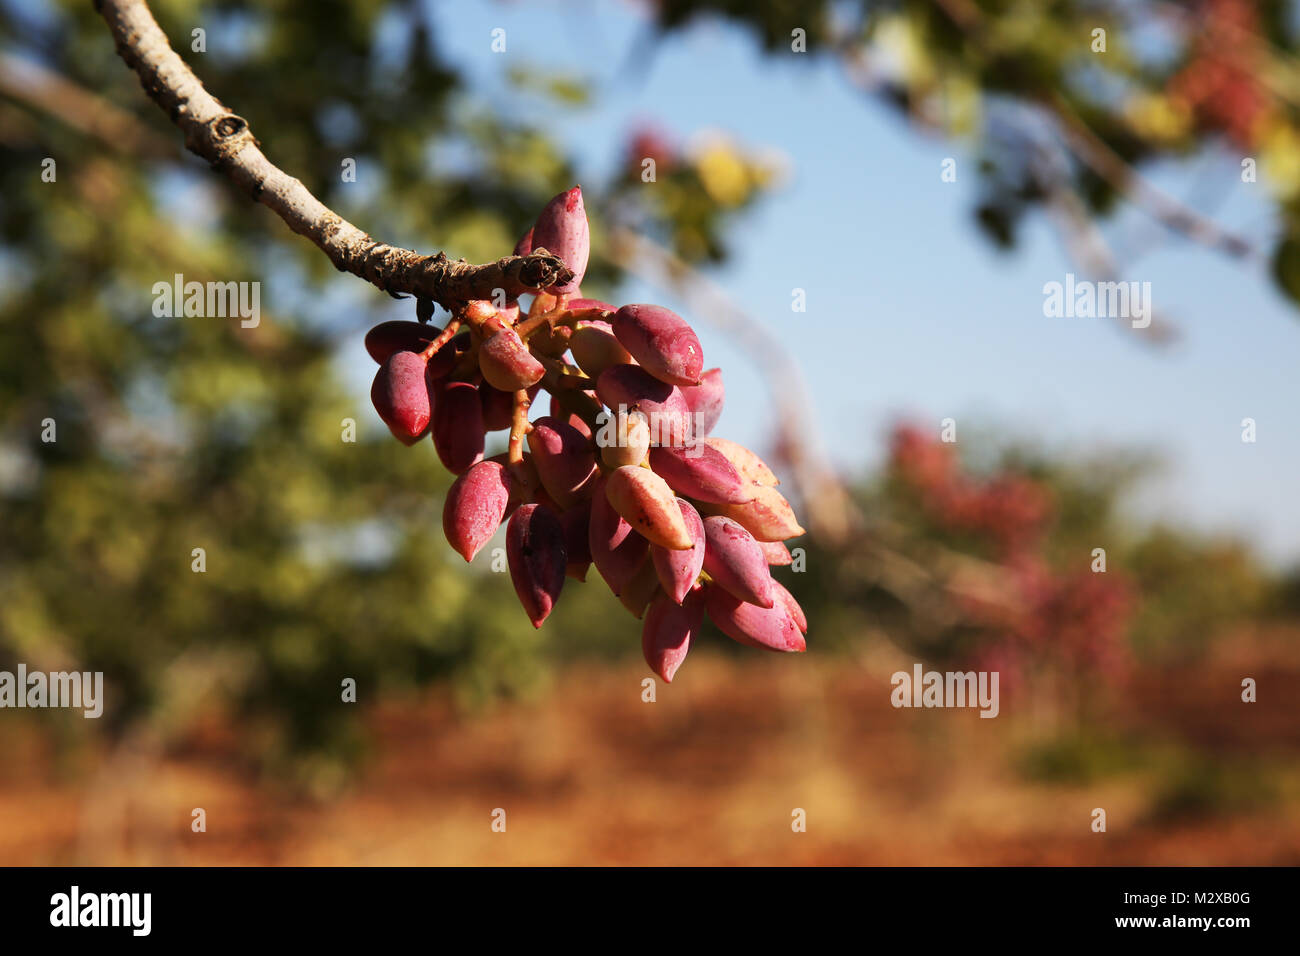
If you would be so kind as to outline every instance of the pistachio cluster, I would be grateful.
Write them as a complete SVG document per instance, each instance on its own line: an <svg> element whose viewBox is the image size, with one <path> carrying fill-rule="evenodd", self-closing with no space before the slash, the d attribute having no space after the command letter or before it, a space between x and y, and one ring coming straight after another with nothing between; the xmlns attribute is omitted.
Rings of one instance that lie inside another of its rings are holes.
<svg viewBox="0 0 1300 956"><path fill-rule="evenodd" d="M681 317L661 306L637 304L620 307L580 296L590 250L589 227L578 186L553 198L517 246L516 255L544 249L560 257L574 277L563 285L539 291L524 313L518 300L468 301L440 329L427 324L432 309L421 303L418 322L384 322L369 331L365 348L380 366L371 388L374 407L397 439L412 445L429 434L443 466L458 476L445 501L443 523L448 543L469 562L506 521L506 554L517 597L535 627L540 627L558 601L567 576L583 582L592 564L615 595L643 623L642 648L650 668L670 682L707 616L727 635L745 645L781 651L803 651L807 621L797 602L769 571L792 560L784 541L804 533L769 467L751 450L710 434L721 415L725 393L720 369L705 370L699 338ZM507 453L484 458L487 432L510 431ZM529 421L529 410L543 387L550 395L549 414Z"/></svg>

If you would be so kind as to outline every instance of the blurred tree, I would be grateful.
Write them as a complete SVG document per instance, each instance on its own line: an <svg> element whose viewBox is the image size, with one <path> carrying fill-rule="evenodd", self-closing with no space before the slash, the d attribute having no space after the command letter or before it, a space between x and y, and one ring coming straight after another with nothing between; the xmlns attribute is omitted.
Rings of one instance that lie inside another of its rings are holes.
<svg viewBox="0 0 1300 956"><path fill-rule="evenodd" d="M1041 207L1062 230L1082 269L1104 279L1117 270L1117 257L1090 223L1127 200L1176 233L1240 259L1268 261L1279 289L1300 305L1300 8L1287 0L1136 0L1060 0L1029 4L1010 0L879 0L790 2L786 0L657 0L658 22L664 30L683 29L701 16L718 15L752 28L771 56L798 54L839 60L850 80L905 115L916 127L971 141L983 187L976 219L996 243L1011 246L1026 212ZM1241 182L1259 182L1276 208L1276 220L1264 237L1241 237L1147 182L1140 171L1165 159L1218 158L1220 196Z"/></svg>
<svg viewBox="0 0 1300 956"><path fill-rule="evenodd" d="M828 555L815 545L808 562L835 572L792 584L824 646L874 628L925 660L1000 670L1005 689L1014 693L1032 672L1036 688L1054 688L1044 675L1065 675L1059 696L1085 704L1090 693L1121 683L1136 662L1186 659L1279 602L1277 585L1242 544L1127 521L1121 507L1124 494L1152 468L1154 461L1115 450L1078 460L1025 443L967 435L961 446L967 454L910 424L895 429L888 466L878 480L862 483L855 491L864 531Z"/></svg>
<svg viewBox="0 0 1300 956"><path fill-rule="evenodd" d="M172 734L215 694L246 722L250 752L271 761L306 752L337 754L356 743L340 683L354 677L361 701L446 678L470 700L536 688L547 655L635 648L635 636L605 627L602 588L571 588L542 635L524 625L504 575L462 568L442 542L438 516L447 481L430 450L396 447L364 401L343 386L335 351L359 359L364 328L410 310L346 275L183 150L175 130L141 93L90 3L71 0L0 0L0 584L0 663L104 670L111 685L103 728L118 734L143 722ZM1136 179L1136 165L1225 142L1258 155L1289 230L1272 251L1279 281L1295 295L1298 175L1295 166L1294 21L1283 4L1209 3L1210 26L1201 28L1169 4L908 2L852 4L662 0L657 17L670 30L709 10L757 26L769 50L785 49L799 28L812 55L829 55L920 124L979 137L988 194L980 219L1006 241L1026 208L1047 203L1104 214L1122 194L1178 230L1240 255L1238 242ZM207 86L266 136L266 152L331 208L389 242L487 261L507 252L547 198L573 181L572 165L544 128L477 94L437 52L437 19L417 0L153 0L155 16ZM584 184L596 236L625 226L658 240L679 265L725 260L727 226L770 185L775 172L736 144L718 140L690 153L648 130L635 137L609 183ZM187 281L261 281L262 321L155 316L153 287L181 273ZM854 573L895 560L887 554L846 554L841 577L796 583L822 593L822 614L845 617L874 606ZM586 90L570 73L519 67L511 81L551 111L581 106ZM1131 9L1159 13L1173 52L1140 56ZM584 290L602 296L618 277L612 264L594 259ZM1018 124L1008 102L1049 118L1047 140ZM1098 22L1111 28L1109 52L1092 55L1088 41ZM1153 544L1151 566L1188 567ZM205 31L202 58L187 47L197 25ZM649 157L660 189L642 190ZM344 159L355 161L355 182L339 175ZM344 441L348 418L355 422L357 443Z"/></svg>

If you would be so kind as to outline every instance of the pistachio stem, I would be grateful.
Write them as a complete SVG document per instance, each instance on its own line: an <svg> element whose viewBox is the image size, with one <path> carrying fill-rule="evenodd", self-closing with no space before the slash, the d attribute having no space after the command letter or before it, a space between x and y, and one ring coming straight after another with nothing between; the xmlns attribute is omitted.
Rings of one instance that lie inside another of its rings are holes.
<svg viewBox="0 0 1300 956"><path fill-rule="evenodd" d="M446 343L450 341L461 327L461 320L457 318L452 318L443 330L421 353L426 362L443 347Z"/></svg>

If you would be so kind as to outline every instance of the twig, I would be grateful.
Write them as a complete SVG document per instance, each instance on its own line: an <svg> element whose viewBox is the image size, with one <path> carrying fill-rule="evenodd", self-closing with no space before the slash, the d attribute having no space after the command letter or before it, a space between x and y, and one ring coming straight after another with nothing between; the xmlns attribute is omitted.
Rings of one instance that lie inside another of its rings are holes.
<svg viewBox="0 0 1300 956"><path fill-rule="evenodd" d="M531 400L526 389L520 389L513 394L512 424L509 436L507 460L510 471L517 482L525 488L531 487L531 480L524 465L523 448L524 438L531 428L527 417L531 406Z"/></svg>
<svg viewBox="0 0 1300 956"><path fill-rule="evenodd" d="M515 327L517 334L526 341L531 334L543 325L550 325L563 314L563 310L556 310L535 314L531 314Z"/></svg>
<svg viewBox="0 0 1300 956"><path fill-rule="evenodd" d="M172 155L175 151L174 144L139 121L135 116L38 63L0 52L0 94L49 114L76 131L94 137L118 152L153 158Z"/></svg>
<svg viewBox="0 0 1300 956"><path fill-rule="evenodd" d="M598 307L576 310L560 308L543 313L531 315L515 327L521 338L525 339L543 324L549 324L553 329L557 326L575 326L577 322L598 319L608 319L611 313Z"/></svg>
<svg viewBox="0 0 1300 956"><path fill-rule="evenodd" d="M1046 205L1049 216L1054 222L1070 255L1091 279L1102 282L1119 282L1118 268L1113 254L1097 226L1088 215L1084 203L1074 191L1063 184L1057 183L1047 185ZM1134 326L1127 315L1113 316L1125 330L1131 330L1153 345L1168 345L1178 337L1174 326L1161 315L1152 317L1147 326Z"/></svg>
<svg viewBox="0 0 1300 956"><path fill-rule="evenodd" d="M421 353L422 357L427 361L454 337L459 330L462 323L459 318L452 318L443 330Z"/></svg>
<svg viewBox="0 0 1300 956"><path fill-rule="evenodd" d="M562 361L543 355L533 355L547 369L541 383L566 412L578 415L587 425L594 435L599 429L599 419L604 409L603 405L585 391L583 382L593 384L590 379Z"/></svg>
<svg viewBox="0 0 1300 956"><path fill-rule="evenodd" d="M1031 155L1030 169L1044 195L1044 204L1049 217L1057 227L1068 254L1092 280L1104 282L1119 282L1117 259L1094 219L1090 216L1083 201L1074 189L1066 170L1068 166L1063 148L1053 140L1050 147L1042 147ZM1127 315L1118 314L1114 317L1124 329L1138 333L1147 343L1165 345L1178 338L1176 328L1162 313L1150 316L1146 326L1134 326Z"/></svg>
<svg viewBox="0 0 1300 956"><path fill-rule="evenodd" d="M1157 187L1135 170L1093 131L1059 92L1052 92L1043 103L1060 121L1059 127L1072 153L1115 189L1168 228L1198 243L1223 252L1235 258L1249 259L1255 257L1257 251L1249 240L1230 232Z"/></svg>
<svg viewBox="0 0 1300 956"><path fill-rule="evenodd" d="M184 133L186 147L226 174L241 190L279 215L291 230L312 240L339 269L366 279L381 290L430 298L447 308L472 299L491 299L498 288L513 296L567 282L573 275L559 258L543 250L479 265L450 260L443 252L430 256L377 241L321 203L301 182L277 167L263 154L248 124L213 97L173 49L143 0L95 0L114 37L119 55L138 75L147 94Z"/></svg>
<svg viewBox="0 0 1300 956"><path fill-rule="evenodd" d="M1118 154L1083 120L1060 92L1055 90L1035 102L1059 121L1057 125L1071 153L1135 206L1143 210L1167 228L1192 240L1239 259L1258 259L1258 251L1251 241L1228 230L1156 187ZM934 4L966 35L977 50L985 54L993 53L980 7L970 0L933 0ZM833 45L851 81L868 93L877 93L879 85L854 58L854 50L862 45L843 40Z"/></svg>

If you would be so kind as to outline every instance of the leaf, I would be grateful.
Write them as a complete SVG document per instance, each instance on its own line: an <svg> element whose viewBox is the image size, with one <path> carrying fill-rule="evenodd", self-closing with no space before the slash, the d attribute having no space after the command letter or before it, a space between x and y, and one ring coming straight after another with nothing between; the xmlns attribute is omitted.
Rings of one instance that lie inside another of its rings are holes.
<svg viewBox="0 0 1300 956"><path fill-rule="evenodd" d="M1274 278L1285 294L1295 303L1300 305L1300 233L1292 233L1280 242L1273 256L1272 267Z"/></svg>

